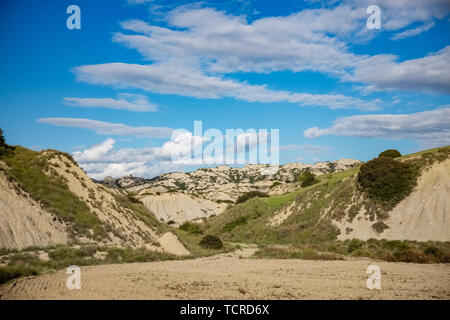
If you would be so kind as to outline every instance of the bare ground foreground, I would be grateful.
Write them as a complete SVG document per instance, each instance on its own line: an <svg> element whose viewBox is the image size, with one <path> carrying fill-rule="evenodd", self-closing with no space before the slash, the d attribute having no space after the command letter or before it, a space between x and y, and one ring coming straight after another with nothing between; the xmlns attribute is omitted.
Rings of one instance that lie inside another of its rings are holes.
<svg viewBox="0 0 450 320"><path fill-rule="evenodd" d="M450 299L450 264L427 264L393 263L365 260L329 261L255 259L246 259L255 249L248 249L201 259L81 267L81 290L68 290L65 285L68 276L64 270L31 278L17 280L0 287L0 299L446 299ZM381 290L369 290L366 286L367 275L366 270L370 263L378 265L381 270Z"/></svg>

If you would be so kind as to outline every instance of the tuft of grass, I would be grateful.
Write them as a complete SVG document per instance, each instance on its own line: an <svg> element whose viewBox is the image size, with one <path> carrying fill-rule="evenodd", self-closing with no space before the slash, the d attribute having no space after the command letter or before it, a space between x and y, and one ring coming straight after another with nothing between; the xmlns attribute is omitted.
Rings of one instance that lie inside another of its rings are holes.
<svg viewBox="0 0 450 320"><path fill-rule="evenodd" d="M233 230L238 226L243 225L247 223L248 217L244 216L241 216L231 221L224 225L223 230L225 232L229 232Z"/></svg>
<svg viewBox="0 0 450 320"><path fill-rule="evenodd" d="M202 234L203 232L199 225L200 224L189 222L184 222L183 224L179 226L179 229L194 234Z"/></svg>
<svg viewBox="0 0 450 320"><path fill-rule="evenodd" d="M260 191L250 191L239 196L236 201L236 204L243 203L252 198L259 197L268 197L268 194Z"/></svg>
<svg viewBox="0 0 450 320"><path fill-rule="evenodd" d="M265 247L260 249L254 253L253 258L257 258L262 259L262 258L277 259L291 259L314 260L344 260L343 257L337 254L325 252L320 252L314 249L309 248L307 249L282 248L278 247Z"/></svg>

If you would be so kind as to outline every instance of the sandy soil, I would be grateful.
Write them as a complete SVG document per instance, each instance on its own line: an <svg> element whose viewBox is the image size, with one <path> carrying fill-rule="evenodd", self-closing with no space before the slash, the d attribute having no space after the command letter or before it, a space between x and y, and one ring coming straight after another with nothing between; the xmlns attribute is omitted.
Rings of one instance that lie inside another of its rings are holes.
<svg viewBox="0 0 450 320"><path fill-rule="evenodd" d="M164 193L160 195L151 195L143 197L142 200L144 204L149 210L155 214L158 219L162 219L167 222L171 220L175 222L177 226L183 223L183 222L219 214L225 210L228 204L224 203L219 204L215 202L186 194L180 193Z"/></svg>
<svg viewBox="0 0 450 320"><path fill-rule="evenodd" d="M373 262L380 267L382 275L381 282L381 290L370 290L366 288L368 260L336 261L272 260L240 259L238 255L249 256L253 249L246 249L234 253L193 260L81 267L81 290L69 290L64 286L68 275L63 271L27 279L21 279L0 288L0 299L446 299L450 299L450 265L425 265L401 263Z"/></svg>
<svg viewBox="0 0 450 320"><path fill-rule="evenodd" d="M37 202L32 199L29 194L24 191L14 182L9 180L4 173L0 170L0 247L21 249L30 246L47 246L57 244L63 244L67 242L68 238L65 224L61 222L52 214L47 211ZM0 167L4 165L0 160Z"/></svg>

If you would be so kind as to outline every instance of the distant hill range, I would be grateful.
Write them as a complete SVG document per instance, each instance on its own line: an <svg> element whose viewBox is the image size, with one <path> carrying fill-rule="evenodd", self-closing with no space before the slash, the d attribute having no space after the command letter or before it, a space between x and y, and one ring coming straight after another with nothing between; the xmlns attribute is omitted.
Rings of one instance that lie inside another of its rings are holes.
<svg viewBox="0 0 450 320"><path fill-rule="evenodd" d="M0 247L19 248L71 243L142 247L157 251L178 254L190 254L186 246L188 240L180 238L177 227L187 221L200 223L203 234L211 233L230 241L237 242L294 244L304 241L326 241L335 239L368 238L450 241L450 147L439 148L396 158L387 164L402 163L415 174L413 187L396 202L384 203L372 197L358 180L361 167L365 164L357 160L344 159L337 161L308 164L295 163L283 165L277 171L265 165L249 165L239 168L224 166L200 169L189 173L176 172L149 179L135 177L107 178L101 181L92 181L68 154L53 150L37 152L17 146L0 154ZM304 183L306 171L312 180L310 185ZM395 174L395 170L389 167L383 168Z"/></svg>
<svg viewBox="0 0 450 320"><path fill-rule="evenodd" d="M299 176L307 170L318 176L346 170L362 164L360 160L342 159L337 161L320 162L313 164L292 163L274 167L267 165L248 165L238 168L226 166L220 166L212 168L203 168L189 173L179 172L169 173L150 179L128 176L115 179L111 177L107 177L99 183L112 187L116 187L127 191L142 200L145 205L159 218L166 222L172 221L178 224L188 221L221 214L230 204L234 204L239 197L246 193L255 191L271 195L291 192L299 188L300 183Z"/></svg>

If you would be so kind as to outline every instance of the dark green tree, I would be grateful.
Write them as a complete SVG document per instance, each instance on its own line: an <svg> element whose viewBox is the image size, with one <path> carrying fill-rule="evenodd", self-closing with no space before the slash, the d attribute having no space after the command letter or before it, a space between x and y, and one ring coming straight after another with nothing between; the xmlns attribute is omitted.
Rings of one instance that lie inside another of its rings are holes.
<svg viewBox="0 0 450 320"><path fill-rule="evenodd" d="M383 157L396 158L401 156L401 153L397 150L393 149L389 149L382 152L377 156L379 157Z"/></svg>
<svg viewBox="0 0 450 320"><path fill-rule="evenodd" d="M3 131L0 127L0 148L6 148L7 144L6 146L6 141L3 135Z"/></svg>
<svg viewBox="0 0 450 320"><path fill-rule="evenodd" d="M415 172L410 165L396 161L389 157L380 157L371 160L361 166L357 179L362 188L367 192L370 197L381 201L387 204L396 204L412 191L416 183L416 176Z"/></svg>
<svg viewBox="0 0 450 320"><path fill-rule="evenodd" d="M306 170L300 175L299 180L303 182L301 182L301 187L306 187L310 186L319 182L319 181L316 177L316 175L312 173L308 170Z"/></svg>

